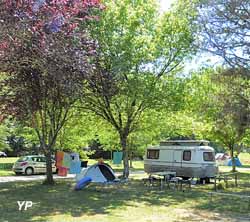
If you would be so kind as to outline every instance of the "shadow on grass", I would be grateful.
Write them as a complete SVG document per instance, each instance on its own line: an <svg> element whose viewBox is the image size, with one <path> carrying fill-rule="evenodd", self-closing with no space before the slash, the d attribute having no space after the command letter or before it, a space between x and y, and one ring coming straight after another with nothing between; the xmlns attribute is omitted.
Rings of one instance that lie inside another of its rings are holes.
<svg viewBox="0 0 250 222"><path fill-rule="evenodd" d="M218 195L215 191L212 195L207 192L203 192L204 198L207 201L201 201L196 207L196 209L213 211L220 212L226 212L230 215L231 219L233 218L237 221L250 221L250 197L250 182L250 173L239 173L238 180L238 186L235 186L235 182L236 181L232 180L228 182L228 187L218 191ZM214 191L212 186L210 191ZM232 213L236 213L233 216Z"/></svg>
<svg viewBox="0 0 250 222"><path fill-rule="evenodd" d="M211 211L221 210L222 212L227 211L232 211L238 213L246 212L235 210L233 204L226 202L222 199L216 201L211 203L207 195L202 192L193 190L185 192L170 190L166 190L160 191L158 187L151 189L142 185L142 182L138 180L131 180L128 184L103 186L97 185L92 185L80 191L73 191L73 181L58 181L55 186L51 186L41 185L41 182L4 183L0 185L0 221L48 221L50 216L66 214L74 218L83 216L100 215L104 215L111 214L113 210L120 209L124 207L134 207L140 205L166 207L182 207L180 208L190 207L194 209L207 209ZM33 201L33 207L25 211L19 211L17 201L26 201Z"/></svg>
<svg viewBox="0 0 250 222"><path fill-rule="evenodd" d="M216 195L217 194L211 195L207 194L203 196L208 200L202 202L198 205L196 206L196 210L204 210L212 212L222 213L230 218L230 220L225 220L228 221L250 221L250 204L249 199L242 198L234 196L230 196ZM236 194L240 195L244 195L244 192L239 192Z"/></svg>
<svg viewBox="0 0 250 222"><path fill-rule="evenodd" d="M130 184L122 185L109 185L106 187L96 185L92 185L80 191L73 191L73 181L60 181L54 186L41 185L41 182L3 183L5 184L0 184L0 200L1 198L0 209L1 221L29 221L33 220L38 221L47 221L49 216L59 214L67 214L73 217L79 217L85 215L109 214L111 210L124 206L133 206L133 201L138 202L144 202L149 205L165 205L176 204L181 200L175 199L167 199L161 200L162 191L156 190L148 190L145 188L141 188L142 184L137 182L131 182ZM32 208L25 211L19 211L17 201L24 201L24 200L33 202ZM40 217L37 220L33 217Z"/></svg>

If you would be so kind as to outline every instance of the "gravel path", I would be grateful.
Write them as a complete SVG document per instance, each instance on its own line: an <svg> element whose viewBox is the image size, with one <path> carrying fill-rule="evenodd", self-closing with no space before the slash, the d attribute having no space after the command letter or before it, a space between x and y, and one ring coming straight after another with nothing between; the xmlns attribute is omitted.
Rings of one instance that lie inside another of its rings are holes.
<svg viewBox="0 0 250 222"><path fill-rule="evenodd" d="M17 176L4 176L0 177L0 183L10 182L23 181L29 181L44 180L46 176L44 175L33 175L29 176L23 175L19 175ZM54 176L53 174L54 179L71 179L75 178L75 174L69 174L65 177L54 174ZM146 173L144 171L140 170L136 171L132 171L131 170L130 175L142 174ZM118 176L122 174L123 173L120 172L116 173L116 176Z"/></svg>

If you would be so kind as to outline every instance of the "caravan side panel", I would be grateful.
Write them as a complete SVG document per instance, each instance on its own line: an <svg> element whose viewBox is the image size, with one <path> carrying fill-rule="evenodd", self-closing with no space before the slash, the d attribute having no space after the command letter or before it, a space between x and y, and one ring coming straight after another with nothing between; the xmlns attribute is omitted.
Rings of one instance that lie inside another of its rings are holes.
<svg viewBox="0 0 250 222"><path fill-rule="evenodd" d="M166 149L164 146L164 149L154 149L159 151L159 158L151 159L147 157L144 161L144 168L145 172L149 173L165 171L172 171L176 172L176 175L182 177L194 177L198 178L213 177L217 173L217 169L213 163L205 163L201 161L202 156L202 152L200 152L196 149L190 149L186 148L182 149L175 147L172 149Z"/></svg>

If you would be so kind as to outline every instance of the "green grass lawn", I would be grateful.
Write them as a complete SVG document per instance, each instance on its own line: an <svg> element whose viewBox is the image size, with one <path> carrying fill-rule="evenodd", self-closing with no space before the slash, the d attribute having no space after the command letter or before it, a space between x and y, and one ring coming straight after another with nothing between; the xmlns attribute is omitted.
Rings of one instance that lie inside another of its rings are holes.
<svg viewBox="0 0 250 222"><path fill-rule="evenodd" d="M19 158L17 157L9 157L5 158L0 158L0 176L11 176L15 175L14 171L13 173L11 169L14 162L17 162L15 161Z"/></svg>
<svg viewBox="0 0 250 222"><path fill-rule="evenodd" d="M213 185L196 185L190 190L185 186L184 192L171 189L166 189L160 190L159 187L148 187L143 185L141 179L147 175L144 174L132 175L128 184L103 186L92 184L88 187L80 191L74 191L73 188L75 184L75 180L65 180L57 181L55 186L51 186L42 185L41 181L31 182L22 182L0 183L0 221L72 221L80 222L84 221L91 222L121 222L134 221L138 222L165 221L171 222L202 221L250 221L250 208L247 207L249 203L237 197L214 196L211 198L208 192L213 190ZM239 187L234 187L232 182L229 183L230 187L220 192L234 193L244 195L250 195L250 170L245 168L238 168L240 174ZM33 201L33 207L25 211L18 211L18 206L17 201L24 201L22 200ZM139 170L143 169L143 161L136 161L134 164L135 169ZM222 166L219 171L225 172L229 172L231 167ZM115 166L109 162L116 171L121 171L122 165ZM0 174L3 174L8 171L0 170ZM89 164L97 162L90 159ZM15 161L13 158L9 161ZM7 158L2 158L6 161Z"/></svg>
<svg viewBox="0 0 250 222"><path fill-rule="evenodd" d="M12 163L16 162L19 157L8 157L4 158L0 158L0 163Z"/></svg>
<svg viewBox="0 0 250 222"><path fill-rule="evenodd" d="M248 166L250 167L250 153L240 153L239 156L239 158L243 165Z"/></svg>
<svg viewBox="0 0 250 222"><path fill-rule="evenodd" d="M4 170L0 169L0 176L14 176L15 174L13 171L9 170Z"/></svg>
<svg viewBox="0 0 250 222"><path fill-rule="evenodd" d="M208 191L212 191L213 185L197 185L190 190L185 186L184 192L171 189L166 189L160 190L159 187L151 187L144 186L141 180L134 177L127 184L102 186L100 185L90 185L80 191L74 191L73 188L75 183L73 180L57 181L56 185L51 187L44 185L39 182L5 183L0 185L0 221L72 221L80 222L84 221L99 222L125 222L129 221L144 222L163 221L173 222L196 221L250 221L250 209L248 209L248 203L237 198L225 197L213 197L211 201ZM234 187L228 188L227 192L235 192L250 195L250 184L249 179L250 175L249 172L240 174L240 186L237 188ZM33 201L33 206L25 211L18 211L17 201L26 200Z"/></svg>

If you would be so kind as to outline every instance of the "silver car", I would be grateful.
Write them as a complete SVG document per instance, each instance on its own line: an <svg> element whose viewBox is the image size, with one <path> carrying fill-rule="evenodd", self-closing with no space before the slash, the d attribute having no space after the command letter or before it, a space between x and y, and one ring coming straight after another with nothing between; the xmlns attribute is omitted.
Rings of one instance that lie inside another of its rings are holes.
<svg viewBox="0 0 250 222"><path fill-rule="evenodd" d="M20 158L15 162L13 166L13 170L17 175L20 174L24 174L29 175L41 173L46 173L46 158L43 156L37 155L33 155L31 156L25 156ZM52 170L54 174L57 171L54 160L52 160Z"/></svg>

